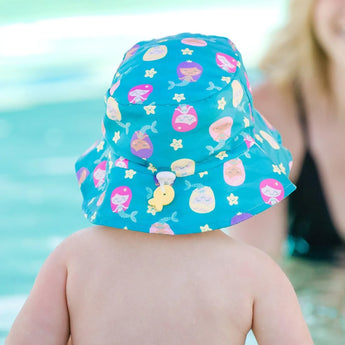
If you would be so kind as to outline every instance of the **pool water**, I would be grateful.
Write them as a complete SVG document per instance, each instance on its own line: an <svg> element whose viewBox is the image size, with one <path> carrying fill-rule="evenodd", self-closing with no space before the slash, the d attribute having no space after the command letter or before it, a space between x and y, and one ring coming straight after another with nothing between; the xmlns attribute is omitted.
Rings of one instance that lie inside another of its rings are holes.
<svg viewBox="0 0 345 345"><path fill-rule="evenodd" d="M186 31L225 35L234 40L243 55L252 84L259 78L254 67L269 32L279 21L282 16L281 7L283 1L248 1L242 6L233 6L231 0L228 7L194 11L158 12L142 15L137 11L135 15L128 14L86 17L59 18L0 27L0 56L0 177L0 345L2 345L12 323L30 290L36 275L45 259L61 240L75 231L90 224L81 216L81 197L74 173L74 162L80 154L101 136L101 121L104 110L103 95L125 50L139 40L154 37L159 27L159 36L176 33L176 15L179 19L179 32ZM281 264L295 286L303 311L316 345L344 345L345 325L345 268L325 263L312 263L287 257ZM141 30L128 29L126 23L135 21L141 23ZM246 345L257 344L251 334Z"/></svg>
<svg viewBox="0 0 345 345"><path fill-rule="evenodd" d="M299 259L287 259L282 265L285 271L289 277L298 295L304 316L309 327L316 345L325 345L329 344L340 345L344 344L345 328L345 260L338 265L320 261L316 262Z"/></svg>

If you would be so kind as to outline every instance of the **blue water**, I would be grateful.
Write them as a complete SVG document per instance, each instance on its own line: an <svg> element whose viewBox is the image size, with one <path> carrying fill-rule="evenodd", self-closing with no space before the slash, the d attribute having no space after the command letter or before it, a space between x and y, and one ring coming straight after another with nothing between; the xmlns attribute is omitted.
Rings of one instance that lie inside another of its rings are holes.
<svg viewBox="0 0 345 345"><path fill-rule="evenodd" d="M46 257L62 239L77 229L88 225L80 210L80 195L74 175L73 166L76 157L87 148L92 140L97 138L99 133L94 128L100 128L100 120L103 109L103 103L101 98L99 101L89 101L43 105L17 111L13 111L0 114L0 130L6 128L0 139L1 154L0 191L0 215L1 221L0 240L0 339L5 336L13 319L24 299L30 290L36 275Z"/></svg>

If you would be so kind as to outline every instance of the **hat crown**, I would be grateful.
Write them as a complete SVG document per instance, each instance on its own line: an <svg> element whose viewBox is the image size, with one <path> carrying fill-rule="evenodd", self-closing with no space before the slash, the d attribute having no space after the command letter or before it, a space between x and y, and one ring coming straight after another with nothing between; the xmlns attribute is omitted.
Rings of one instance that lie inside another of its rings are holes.
<svg viewBox="0 0 345 345"><path fill-rule="evenodd" d="M140 42L127 51L115 75L111 86L106 93L106 113L104 119L105 136L115 154L148 167L149 163L158 169L170 169L174 171L174 164L180 166L175 162L193 162L193 171L213 159L221 152L234 152L243 151L247 148L245 138L253 136L252 129L253 125L251 116L252 102L249 83L240 53L229 39L223 37L185 33L156 40Z"/></svg>

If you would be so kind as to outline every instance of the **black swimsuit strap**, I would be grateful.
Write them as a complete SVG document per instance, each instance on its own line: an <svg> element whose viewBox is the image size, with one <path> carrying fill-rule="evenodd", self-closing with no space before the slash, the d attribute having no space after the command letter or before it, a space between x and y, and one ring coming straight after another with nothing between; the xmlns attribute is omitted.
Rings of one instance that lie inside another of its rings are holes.
<svg viewBox="0 0 345 345"><path fill-rule="evenodd" d="M294 83L293 84L293 93L297 108L297 114L300 125L303 133L304 143L307 151L309 151L309 134L307 118L305 104L302 93L300 85L296 82Z"/></svg>

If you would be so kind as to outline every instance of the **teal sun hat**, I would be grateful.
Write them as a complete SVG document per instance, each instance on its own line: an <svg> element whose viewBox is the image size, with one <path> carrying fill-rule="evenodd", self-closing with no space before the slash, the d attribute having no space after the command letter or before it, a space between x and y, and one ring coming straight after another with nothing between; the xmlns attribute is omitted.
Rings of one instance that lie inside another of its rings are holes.
<svg viewBox="0 0 345 345"><path fill-rule="evenodd" d="M274 205L290 194L295 188L288 178L292 162L290 152L282 146L280 134L254 109L249 81L240 53L228 38L187 33L140 42L127 51L105 96L105 114L102 127L104 136L76 161L76 172L83 197L83 209L87 218L95 224L149 233L180 234L198 233L228 227L259 213Z"/></svg>

